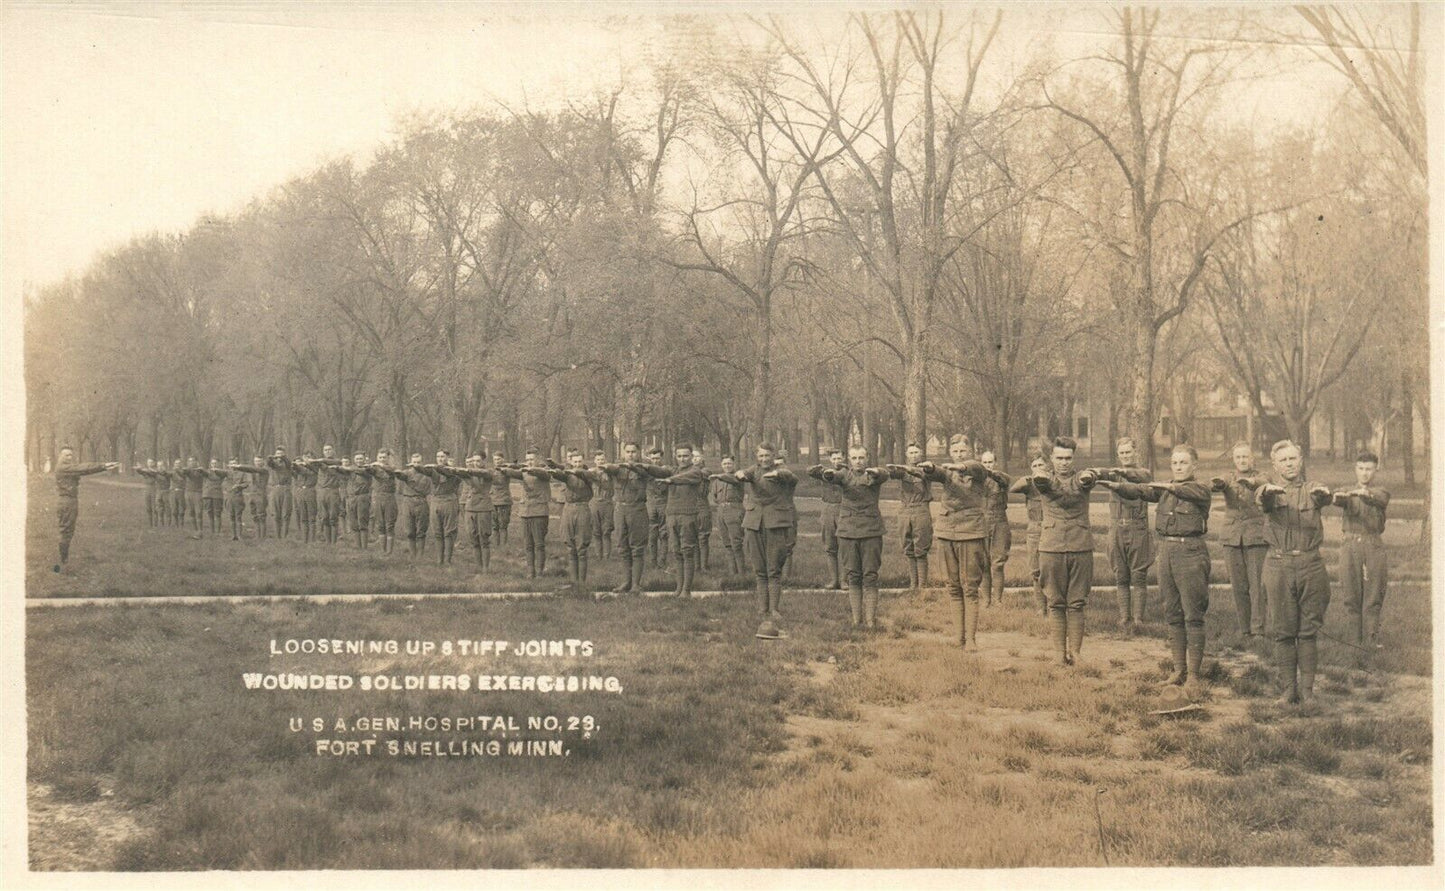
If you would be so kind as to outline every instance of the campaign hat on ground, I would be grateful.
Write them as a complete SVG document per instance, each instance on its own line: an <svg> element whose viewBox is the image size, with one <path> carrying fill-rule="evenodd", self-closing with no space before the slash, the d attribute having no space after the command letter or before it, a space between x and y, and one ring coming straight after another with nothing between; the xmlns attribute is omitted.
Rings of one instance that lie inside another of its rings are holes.
<svg viewBox="0 0 1445 891"><path fill-rule="evenodd" d="M774 621L770 619L765 619L760 625L755 635L759 639L773 640L782 638L786 636L778 627Z"/></svg>
<svg viewBox="0 0 1445 891"><path fill-rule="evenodd" d="M1197 703L1191 702L1185 691L1180 686L1172 685L1167 685L1161 689L1156 706L1157 707L1149 712L1156 715L1173 714L1197 710L1201 708Z"/></svg>

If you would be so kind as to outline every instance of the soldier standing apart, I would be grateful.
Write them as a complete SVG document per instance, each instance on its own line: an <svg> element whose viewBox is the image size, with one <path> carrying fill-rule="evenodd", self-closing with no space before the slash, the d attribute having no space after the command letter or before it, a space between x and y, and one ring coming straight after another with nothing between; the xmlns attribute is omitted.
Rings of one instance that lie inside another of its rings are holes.
<svg viewBox="0 0 1445 891"><path fill-rule="evenodd" d="M524 527L524 547L527 554L529 578L535 578L545 573L546 551L546 538L548 529L551 471L544 465L537 448L529 448L525 454L526 465L519 469L509 468L504 471L510 478L521 480L523 491L521 517Z"/></svg>
<svg viewBox="0 0 1445 891"><path fill-rule="evenodd" d="M1331 502L1344 510L1343 526L1342 571L1348 627L1352 643L1379 649L1378 637L1387 582L1388 558L1382 539L1390 493L1381 487L1371 485L1378 468L1378 456L1367 451L1359 454L1355 463L1356 485L1353 489L1336 491Z"/></svg>
<svg viewBox="0 0 1445 891"><path fill-rule="evenodd" d="M412 453L407 466L394 471L393 476L396 482L399 496L397 521L408 542L409 556L413 562L419 556L428 528L427 516L429 511L428 499L432 490L431 481L422 471L422 457L420 453Z"/></svg>
<svg viewBox="0 0 1445 891"><path fill-rule="evenodd" d="M714 515L728 553L730 572L736 576L745 572L742 521L743 517L742 492L738 487L714 478L710 474L708 487ZM720 464L722 475L729 476L736 473L736 461L732 455L721 457Z"/></svg>
<svg viewBox="0 0 1445 891"><path fill-rule="evenodd" d="M1002 605L1005 582L1005 566L1008 559L1012 541L1007 512L1008 496L1013 480L1006 474L996 469L996 457L993 451L984 451L978 458L990 477L985 482L985 490L987 497L986 515L988 528L987 545L989 567L985 606L992 606L995 602Z"/></svg>
<svg viewBox="0 0 1445 891"><path fill-rule="evenodd" d="M224 480L225 504L233 541L239 541L244 530L244 521L247 503L247 492L251 485L250 476L236 459L231 459Z"/></svg>
<svg viewBox="0 0 1445 891"><path fill-rule="evenodd" d="M436 454L435 464L426 465L420 469L433 482L430 497L431 528L438 543L438 566L451 566L456 541L459 533L460 511L460 492L463 475L451 465L450 453L446 450L439 450Z"/></svg>
<svg viewBox="0 0 1445 891"><path fill-rule="evenodd" d="M1081 648L1084 631L1084 611L1092 584L1094 542L1089 523L1090 491L1098 479L1094 471L1075 472L1073 458L1078 445L1072 437L1060 436L1053 440L1050 472L1034 476L1033 483L1041 498L1044 511L1039 545L1041 581L1048 600L1054 645L1062 665L1073 665Z"/></svg>
<svg viewBox="0 0 1445 891"><path fill-rule="evenodd" d="M835 472L843 470L848 465L841 450L836 448L828 450L829 467L825 468L822 464L815 465L807 470L809 475L829 483L823 486L821 493L822 507L820 516L822 540L831 570L830 590L841 590L840 561L840 547L837 534L840 506L844 491L842 484L832 484L832 480L819 474L826 469Z"/></svg>
<svg viewBox="0 0 1445 891"><path fill-rule="evenodd" d="M134 465L133 471L146 480L145 504L148 527L154 527L158 525L158 513L157 497L158 486L155 459L148 459L146 466Z"/></svg>
<svg viewBox="0 0 1445 891"><path fill-rule="evenodd" d="M291 486L293 473L291 462L287 459L285 449L278 446L271 457L266 460L266 466L269 471L268 499L277 538L288 538L293 506L292 490Z"/></svg>
<svg viewBox="0 0 1445 891"><path fill-rule="evenodd" d="M466 519L466 533L476 556L479 572L485 572L489 569L493 518L492 490L497 479L506 480L506 476L499 471L487 469L485 453L477 452L467 458L465 468L460 471L464 485L464 504Z"/></svg>
<svg viewBox="0 0 1445 891"><path fill-rule="evenodd" d="M1280 440L1270 448L1274 474L1270 481L1256 489L1256 500L1265 517L1265 537L1269 546L1262 575L1268 602L1270 631L1276 642L1276 655L1281 674L1281 704L1312 702L1317 662L1317 634L1322 627L1330 595L1328 574L1319 551L1323 536L1320 510L1334 499L1328 488L1321 485L1308 486L1303 470L1301 449L1290 440Z"/></svg>
<svg viewBox="0 0 1445 891"><path fill-rule="evenodd" d="M316 470L317 497L322 537L329 544L335 544L338 540L343 516L342 491L345 478L338 471L342 463L335 455L333 445L325 444L321 458L312 460L309 465Z"/></svg>
<svg viewBox="0 0 1445 891"><path fill-rule="evenodd" d="M201 497L202 513L208 523L212 535L219 535L221 531L221 524L225 495L225 484L229 474L218 459L212 458L209 462L209 468L203 472Z"/></svg>
<svg viewBox="0 0 1445 891"><path fill-rule="evenodd" d="M1110 514L1109 559L1115 579L1120 618L1127 633L1134 633L1135 620L1142 621L1146 619L1148 569L1154 562L1153 537L1148 527L1148 505L1143 499L1125 500L1115 491L1109 502ZM1117 441L1116 451L1120 466L1095 472L1099 479L1139 484L1150 481L1153 474L1137 464L1137 447L1132 437L1122 437Z"/></svg>
<svg viewBox="0 0 1445 891"><path fill-rule="evenodd" d="M699 492L697 517L698 537L698 560L694 571L710 570L710 540L714 522L713 514L708 496L711 483L703 454L700 448L692 453L692 464L703 473L702 487Z"/></svg>
<svg viewBox="0 0 1445 891"><path fill-rule="evenodd" d="M919 465L927 480L942 484L942 509L933 532L943 547L950 597L956 607L958 623L958 640L961 647L977 649L976 636L980 604L980 588L989 574L988 540L988 484L991 478L982 464L974 459L969 441L962 435L953 435L949 445L950 463L939 467L927 461Z"/></svg>
<svg viewBox="0 0 1445 891"><path fill-rule="evenodd" d="M504 473L498 473L496 477L491 492L493 531L497 546L502 548L507 542L513 503L510 477ZM494 469L501 469L508 463L505 455L501 452L495 452L492 456Z"/></svg>
<svg viewBox="0 0 1445 891"><path fill-rule="evenodd" d="M906 465L887 465L900 482L900 509L903 537L903 553L909 564L910 590L914 592L929 586L928 554L933 540L932 502L931 484L918 468L924 457L924 450L915 443L909 443L905 451Z"/></svg>
<svg viewBox="0 0 1445 891"><path fill-rule="evenodd" d="M647 506L650 526L648 543L652 556L652 567L657 568L666 568L668 564L667 557L669 545L666 540L667 530L666 508L668 493L667 487L656 478L650 478L647 487ZM661 448L651 447L646 452L647 463L654 466L661 466L663 453Z"/></svg>
<svg viewBox="0 0 1445 891"><path fill-rule="evenodd" d="M1015 480L1008 490L1012 494L1024 494L1027 519L1026 542L1028 562L1035 600L1040 606L1042 614L1047 617L1049 613L1047 598L1044 594L1040 578L1039 544L1043 514L1042 503L1038 492L1033 483L1033 478L1047 474L1050 462L1041 455L1034 455L1030 462L1030 473Z"/></svg>
<svg viewBox="0 0 1445 891"><path fill-rule="evenodd" d="M1193 478L1198 456L1192 445L1180 444L1174 447L1170 458L1171 482L1119 483L1102 479L1098 482L1125 500L1138 499L1156 503L1155 528L1159 541L1157 556L1158 583L1170 632L1171 651L1174 672L1165 683L1170 685L1198 684L1206 637L1205 619L1209 597L1210 558L1205 539L1213 489Z"/></svg>
<svg viewBox="0 0 1445 891"><path fill-rule="evenodd" d="M552 472L552 478L563 485L561 521L564 542L568 550L569 578L573 592L578 596L587 596L588 557L592 538L592 502L595 486L606 474L586 469L584 457L579 450L569 449L566 455L567 467Z"/></svg>
<svg viewBox="0 0 1445 891"><path fill-rule="evenodd" d="M604 464L601 468L614 485L616 501L616 525L618 533L618 548L622 557L624 572L622 581L611 593L616 594L629 593L641 595L646 561L646 552L651 532L647 501L647 491L650 477L642 468L639 444L629 442L623 445L621 462L614 464Z"/></svg>
<svg viewBox="0 0 1445 891"><path fill-rule="evenodd" d="M342 464L335 468L345 481L345 499L344 506L347 530L354 536L358 550L367 550L369 543L369 533L373 480L368 468L366 456L358 452L353 458L343 458Z"/></svg>
<svg viewBox="0 0 1445 891"><path fill-rule="evenodd" d="M74 450L67 445L61 447L54 472L57 488L57 516L59 531L59 562L52 567L53 572L59 573L68 560L70 546L75 530L78 517L78 501L79 481L82 476L113 470L119 466L117 462L93 463L76 463Z"/></svg>
<svg viewBox="0 0 1445 891"><path fill-rule="evenodd" d="M1261 576L1267 549L1264 533L1264 518L1255 500L1255 492L1266 480L1265 475L1255 469L1255 458L1252 447L1247 442L1238 442L1232 447L1231 456L1235 471L1232 479L1217 477L1212 479L1212 489L1223 493L1225 508L1224 520L1217 531L1217 537L1224 546L1239 631L1242 636L1261 637L1265 634L1267 605Z"/></svg>
<svg viewBox="0 0 1445 891"><path fill-rule="evenodd" d="M604 451L596 451L593 456L593 470L595 475L594 496L591 505L591 523L593 539L599 559L608 559L612 554L612 534L614 527L614 485L612 476L605 472L606 458Z"/></svg>
<svg viewBox="0 0 1445 891"><path fill-rule="evenodd" d="M379 449L376 461L364 468L371 480L371 517L375 522L385 555L394 549L395 530L398 514L396 469L392 466L392 452L388 449ZM363 526L359 531L363 545L369 530Z"/></svg>
<svg viewBox="0 0 1445 891"><path fill-rule="evenodd" d="M884 525L879 506L879 495L883 484L892 478L891 471L882 467L867 467L868 451L862 447L853 447L849 449L847 467L816 465L808 470L808 474L826 483L824 491L836 491L839 496L835 518L835 548L840 552L847 579L851 625L877 629L878 573L881 565ZM842 455L834 449L829 460Z"/></svg>
<svg viewBox="0 0 1445 891"><path fill-rule="evenodd" d="M757 446L755 467L737 471L732 475L714 474L710 479L726 481L737 487L746 487L745 510L742 523L745 537L745 545L756 576L763 614L770 618L780 618L783 564L788 555L788 540L796 520L794 497L797 479L790 471L776 466L775 450L768 442Z"/></svg>

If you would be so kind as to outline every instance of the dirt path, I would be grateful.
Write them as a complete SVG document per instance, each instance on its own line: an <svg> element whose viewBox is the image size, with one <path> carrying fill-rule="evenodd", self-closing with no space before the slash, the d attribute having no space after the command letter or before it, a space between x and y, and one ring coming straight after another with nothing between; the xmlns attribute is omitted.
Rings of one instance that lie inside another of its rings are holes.
<svg viewBox="0 0 1445 891"><path fill-rule="evenodd" d="M115 858L122 845L144 831L137 819L117 804L108 790L101 790L99 798L84 802L63 801L45 784L31 782L27 784L30 863L31 870L88 871L107 871L115 869Z"/></svg>

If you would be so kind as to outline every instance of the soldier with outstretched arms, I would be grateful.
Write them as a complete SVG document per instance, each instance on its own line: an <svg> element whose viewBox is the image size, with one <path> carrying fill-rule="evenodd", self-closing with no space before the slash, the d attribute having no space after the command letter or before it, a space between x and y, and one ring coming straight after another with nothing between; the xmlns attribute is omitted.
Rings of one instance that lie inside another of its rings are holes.
<svg viewBox="0 0 1445 891"><path fill-rule="evenodd" d="M825 491L835 490L839 495L835 520L836 545L846 575L851 625L876 629L879 597L878 574L882 557L884 525L879 506L879 497L882 485L893 477L886 467L868 467L868 449L854 446L849 450L847 467L839 467L831 459L842 455L835 449L830 454L830 467L816 465L808 469L809 475L825 483Z"/></svg>
<svg viewBox="0 0 1445 891"><path fill-rule="evenodd" d="M1041 455L1034 455L1030 462L1030 473L1015 480L1009 489L1010 494L1022 494L1025 499L1027 521L1026 542L1030 573L1035 599L1045 617L1049 614L1048 603L1040 579L1040 560L1038 547L1042 528L1043 510L1040 496L1032 481L1035 477L1048 474L1049 461Z"/></svg>
<svg viewBox="0 0 1445 891"><path fill-rule="evenodd" d="M1136 621L1144 621L1146 617L1148 571L1154 560L1153 538L1148 527L1148 503L1141 499L1127 500L1119 496L1116 490L1110 499L1110 527L1108 549L1111 568L1114 574L1121 621L1126 633L1134 634ZM1137 446L1131 437L1121 437L1116 444L1119 467L1093 470L1099 479L1115 482L1143 483L1152 480L1151 472L1137 464Z"/></svg>
<svg viewBox="0 0 1445 891"><path fill-rule="evenodd" d="M1234 473L1228 477L1216 477L1211 480L1212 489L1223 494L1225 505L1224 519L1217 529L1217 537L1224 548L1234 602L1239 633L1244 636L1263 637L1266 629L1267 603L1262 580L1262 574L1267 548L1264 532L1265 520L1255 500L1255 492L1266 480L1266 476L1256 469L1253 449L1248 442L1236 442L1231 451Z"/></svg>
<svg viewBox="0 0 1445 891"><path fill-rule="evenodd" d="M1013 481L1011 477L996 467L996 457L994 451L984 451L979 456L979 460L989 475L984 487L987 497L986 514L988 533L987 537L988 571L985 588L985 606L1002 605L1005 583L1005 569L1012 543L1012 537L1007 512L1008 494Z"/></svg>
<svg viewBox="0 0 1445 891"><path fill-rule="evenodd" d="M1075 665L1081 647L1085 628L1085 609L1092 584L1094 541L1089 521L1090 494L1099 477L1093 470L1076 471L1073 462L1078 443L1071 437L1059 435L1053 441L1049 471L1033 476L1033 486L1039 492L1043 507L1039 548L1041 581L1048 599L1053 641L1061 665Z"/></svg>
<svg viewBox="0 0 1445 891"><path fill-rule="evenodd" d="M783 563L788 557L791 532L796 516L794 499L797 477L787 470L776 466L776 451L770 443L763 443L756 448L756 464L731 475L715 474L710 477L744 489L746 506L743 521L745 545L756 577L763 615L775 619L780 617Z"/></svg>
<svg viewBox="0 0 1445 891"><path fill-rule="evenodd" d="M115 469L119 466L117 462L91 463L80 463L75 460L74 450L66 444L59 451L54 473L57 489L57 518L59 530L59 562L52 567L53 572L59 573L68 561L71 542L73 538L78 518L78 498L80 477Z"/></svg>
<svg viewBox="0 0 1445 891"><path fill-rule="evenodd" d="M628 442L623 445L621 461L603 464L600 469L612 481L616 503L615 514L619 552L622 558L624 571L622 582L610 593L617 594L642 594L647 557L646 553L651 530L647 501L648 484L651 478L642 468L640 449L636 442Z"/></svg>
<svg viewBox="0 0 1445 891"><path fill-rule="evenodd" d="M905 447L905 465L888 465L895 478L900 481L900 520L902 528L903 553L909 565L910 590L916 592L922 587L929 587L928 555L933 542L932 497L931 484L919 468L925 457L924 449L916 443L910 443Z"/></svg>

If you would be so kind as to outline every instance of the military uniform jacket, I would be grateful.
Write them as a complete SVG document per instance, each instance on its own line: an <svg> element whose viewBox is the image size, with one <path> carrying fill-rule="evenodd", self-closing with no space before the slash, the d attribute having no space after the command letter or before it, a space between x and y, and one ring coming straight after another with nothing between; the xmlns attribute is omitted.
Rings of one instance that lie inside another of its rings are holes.
<svg viewBox="0 0 1445 891"><path fill-rule="evenodd" d="M296 489L313 489L317 486L318 473L316 469L297 461L293 466L293 484ZM273 473L273 481L275 477Z"/></svg>
<svg viewBox="0 0 1445 891"><path fill-rule="evenodd" d="M551 471L545 467L503 471L510 477L521 480L523 491L521 518L548 517L549 510Z"/></svg>
<svg viewBox="0 0 1445 891"><path fill-rule="evenodd" d="M374 496L394 496L396 492L396 469L387 467L366 467L361 470L372 480L371 489Z"/></svg>
<svg viewBox="0 0 1445 891"><path fill-rule="evenodd" d="M1026 513L1029 526L1033 529L1037 529L1042 520L1043 512L1042 502L1038 490L1034 485L1032 476L1025 475L1014 481L1008 489L1009 493L1021 493L1025 496Z"/></svg>
<svg viewBox="0 0 1445 891"><path fill-rule="evenodd" d="M1155 532L1161 536L1186 537L1202 537L1207 531L1208 516L1212 499L1212 489L1192 478L1174 483L1172 489L1129 483L1120 484L1114 493L1127 500L1137 499L1158 504L1155 514Z"/></svg>
<svg viewBox="0 0 1445 891"><path fill-rule="evenodd" d="M554 478L563 483L562 500L564 504L583 504L591 502L594 496L594 484L598 477L606 476L587 469L575 470L557 471Z"/></svg>
<svg viewBox="0 0 1445 891"><path fill-rule="evenodd" d="M450 467L434 466L421 469L423 473L432 481L432 488L431 495L434 502L457 502L460 496L462 481L457 469Z"/></svg>
<svg viewBox="0 0 1445 891"><path fill-rule="evenodd" d="M604 466L604 471L609 478L614 480L616 502L622 506L644 506L648 500L649 476L626 464L608 464Z"/></svg>
<svg viewBox="0 0 1445 891"><path fill-rule="evenodd" d="M929 504L932 500L931 483L928 479L913 475L903 470L894 472L894 477L900 481L900 507L904 512L929 511ZM917 470L922 470L913 466Z"/></svg>
<svg viewBox="0 0 1445 891"><path fill-rule="evenodd" d="M407 467L396 470L393 475L400 495L405 498L418 499L424 499L431 494L432 490L431 480L417 468Z"/></svg>
<svg viewBox="0 0 1445 891"><path fill-rule="evenodd" d="M237 499L244 497L251 485L250 474L238 467L228 470L224 476L224 485L226 493L231 497Z"/></svg>
<svg viewBox="0 0 1445 891"><path fill-rule="evenodd" d="M341 464L340 459L323 459L317 469L317 487L323 489L338 489L342 487L343 478L339 470Z"/></svg>
<svg viewBox="0 0 1445 891"><path fill-rule="evenodd" d="M188 468L182 471L185 481L185 488L188 493L201 493L204 489L204 485L206 480L207 470L199 468Z"/></svg>
<svg viewBox="0 0 1445 891"><path fill-rule="evenodd" d="M1127 499L1120 496L1117 491L1112 493L1109 502L1111 523L1115 526L1131 526L1147 528L1148 512L1147 502L1141 499ZM1121 472L1104 474L1102 476L1123 483L1139 484L1151 481L1153 476L1147 468L1137 467L1115 468Z"/></svg>
<svg viewBox="0 0 1445 891"><path fill-rule="evenodd" d="M291 484L294 470L290 461L273 456L266 459L266 466L269 471L269 485L274 486L287 486Z"/></svg>
<svg viewBox="0 0 1445 891"><path fill-rule="evenodd" d="M1385 515L1390 496L1388 491L1378 487L1366 487L1367 494L1340 493L1333 496L1332 503L1344 509L1343 532L1348 535L1381 535L1385 527Z"/></svg>
<svg viewBox="0 0 1445 891"><path fill-rule="evenodd" d="M826 505L835 505L841 503L843 491L839 485L824 485L820 494L822 502ZM809 475L826 482L831 480L814 471L840 472L849 468L842 468L836 471L832 468L818 465L808 469Z"/></svg>
<svg viewBox="0 0 1445 891"><path fill-rule="evenodd" d="M238 465L234 470L251 477L257 477L253 485L248 487L259 491L256 494L264 494L264 492L259 490L263 490L267 487L270 472L267 468L250 465Z"/></svg>
<svg viewBox="0 0 1445 891"><path fill-rule="evenodd" d="M742 471L741 480L735 476L721 478L736 480L738 485L746 485L745 510L742 523L744 529L755 531L766 529L790 528L797 521L793 495L797 484L797 477L784 468L774 468L771 472L755 466ZM764 478L764 473L777 473L773 479Z"/></svg>
<svg viewBox="0 0 1445 891"><path fill-rule="evenodd" d="M1265 520L1255 498L1255 490L1266 482L1266 475L1253 471L1235 475L1233 480L1226 479L1221 490L1225 504L1224 518L1217 529L1217 538L1226 546L1240 547L1261 546L1266 544L1264 532Z"/></svg>
<svg viewBox="0 0 1445 891"><path fill-rule="evenodd" d="M649 508L657 506L665 506L669 498L669 487L653 478L648 480L646 484L646 500ZM655 467L659 465L644 464L643 467Z"/></svg>
<svg viewBox="0 0 1445 891"><path fill-rule="evenodd" d="M989 519L994 522L1007 520L1007 514L1008 496L1013 479L1000 471L991 471L985 483L986 501L986 513Z"/></svg>
<svg viewBox="0 0 1445 891"><path fill-rule="evenodd" d="M668 497L665 512L666 516L694 516L705 509L704 501L704 487L708 480L709 475L706 469L697 465L690 465L682 469L664 468L648 465L649 473L657 477L661 471L669 482L664 485L668 492Z"/></svg>
<svg viewBox="0 0 1445 891"><path fill-rule="evenodd" d="M886 468L867 468L861 471L845 468L836 470L819 466L809 470L809 474L825 483L824 491L837 493L838 513L836 536L846 539L863 539L883 536L885 529L879 506L880 488L893 477Z"/></svg>
<svg viewBox="0 0 1445 891"><path fill-rule="evenodd" d="M740 487L731 484L725 480L713 479L709 481L709 498L715 508L730 508L741 509L743 496Z"/></svg>
<svg viewBox="0 0 1445 891"><path fill-rule="evenodd" d="M223 485L228 476L227 470L211 470L207 469L202 479L202 492L203 498L223 499Z"/></svg>
<svg viewBox="0 0 1445 891"><path fill-rule="evenodd" d="M1034 485L1040 494L1043 509L1038 550L1044 553L1092 552L1095 547L1089 523L1089 505L1092 482L1087 486L1081 481L1077 472L1064 476L1052 472L1046 477L1034 477Z"/></svg>
<svg viewBox="0 0 1445 891"><path fill-rule="evenodd" d="M988 494L987 488L988 474L983 465L975 461L966 461L959 470L934 466L925 471L927 480L942 484L941 511L934 523L934 534L939 539L957 541L984 539L988 534L987 510Z"/></svg>
<svg viewBox="0 0 1445 891"><path fill-rule="evenodd" d="M594 492L593 503L604 503L609 504L613 503L614 485L611 475L599 469L592 469Z"/></svg>
<svg viewBox="0 0 1445 891"><path fill-rule="evenodd" d="M152 480L158 492L168 492L171 487L171 482L169 472L164 469L158 469L152 472Z"/></svg>
<svg viewBox="0 0 1445 891"><path fill-rule="evenodd" d="M338 468L339 472L346 476L348 482L347 487L347 496L352 498L370 495L373 489L373 478L368 468L362 467Z"/></svg>
<svg viewBox="0 0 1445 891"><path fill-rule="evenodd" d="M1256 501L1265 515L1265 537L1272 553L1294 553L1317 552L1322 543L1323 533L1320 509L1332 501L1331 494L1312 495L1310 491L1311 486L1302 472L1292 483L1280 479L1270 481L1286 489L1282 495L1267 494L1263 485L1256 491Z"/></svg>
<svg viewBox="0 0 1445 891"><path fill-rule="evenodd" d="M491 490L491 502L494 506L503 506L512 504L511 478L503 472L497 472Z"/></svg>
<svg viewBox="0 0 1445 891"><path fill-rule="evenodd" d="M58 464L54 471L58 496L62 498L78 498L79 480L81 476L103 472L107 469L103 463L73 463L69 464Z"/></svg>

